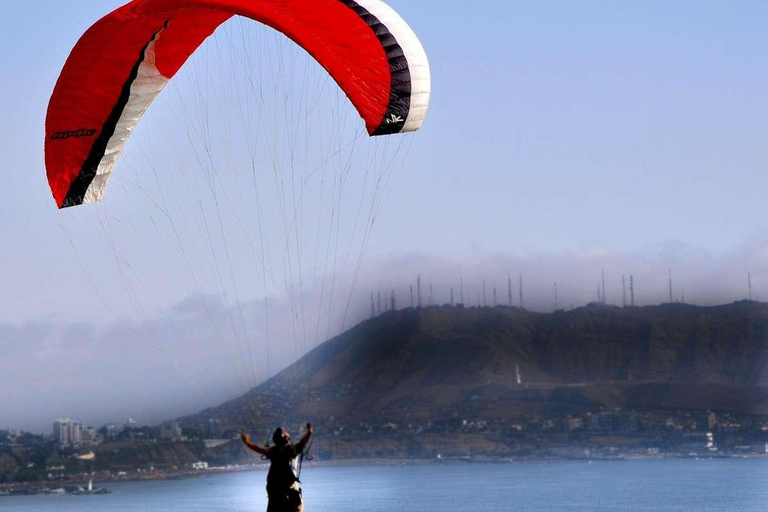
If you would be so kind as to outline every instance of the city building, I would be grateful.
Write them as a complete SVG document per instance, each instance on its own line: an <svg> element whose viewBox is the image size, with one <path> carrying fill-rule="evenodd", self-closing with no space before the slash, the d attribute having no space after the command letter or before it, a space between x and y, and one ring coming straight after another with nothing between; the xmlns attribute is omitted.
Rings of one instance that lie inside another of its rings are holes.
<svg viewBox="0 0 768 512"><path fill-rule="evenodd" d="M570 432L584 428L584 422L583 418L577 417L573 417L569 416L564 419L564 432Z"/></svg>
<svg viewBox="0 0 768 512"><path fill-rule="evenodd" d="M717 417L716 413L712 412L708 412L706 413L700 413L695 416L696 426L696 431L708 432L713 430L717 425Z"/></svg>
<svg viewBox="0 0 768 512"><path fill-rule="evenodd" d="M610 432L616 430L616 415L608 413L601 413L592 415L590 423L590 431L606 432Z"/></svg>
<svg viewBox="0 0 768 512"><path fill-rule="evenodd" d="M103 426L101 430L103 434L105 440L112 441L116 440L122 429L117 426L116 424L112 423L108 423Z"/></svg>
<svg viewBox="0 0 768 512"><path fill-rule="evenodd" d="M91 445L100 443L102 439L98 432L95 428L86 425L82 425L81 432L81 440L82 444L87 445Z"/></svg>
<svg viewBox="0 0 768 512"><path fill-rule="evenodd" d="M638 422L637 418L633 415L629 414L616 414L615 421L614 425L617 432L630 433L638 431Z"/></svg>
<svg viewBox="0 0 768 512"><path fill-rule="evenodd" d="M208 437L215 438L220 438L222 435L222 425L220 420L216 419L209 419L207 426L207 433Z"/></svg>
<svg viewBox="0 0 768 512"><path fill-rule="evenodd" d="M182 430L179 424L175 421L169 421L161 424L160 429L160 440L180 440L182 437Z"/></svg>
<svg viewBox="0 0 768 512"><path fill-rule="evenodd" d="M93 427L74 421L69 418L58 418L53 426L53 436L54 442L61 446L76 446L97 444L101 442L101 437Z"/></svg>
<svg viewBox="0 0 768 512"><path fill-rule="evenodd" d="M714 437L711 432L688 432L682 434L681 446L690 449L704 449L712 451L715 451Z"/></svg>
<svg viewBox="0 0 768 512"><path fill-rule="evenodd" d="M70 422L70 444L75 445L79 445L82 443L82 439L83 425L78 422Z"/></svg>
<svg viewBox="0 0 768 512"><path fill-rule="evenodd" d="M71 428L72 420L68 418L58 418L53 425L53 437L55 442L60 445L65 446L71 444Z"/></svg>

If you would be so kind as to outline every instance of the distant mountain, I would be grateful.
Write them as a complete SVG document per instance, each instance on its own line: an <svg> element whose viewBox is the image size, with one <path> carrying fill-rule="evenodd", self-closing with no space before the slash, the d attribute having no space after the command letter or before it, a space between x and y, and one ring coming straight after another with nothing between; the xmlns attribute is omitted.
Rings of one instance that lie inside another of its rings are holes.
<svg viewBox="0 0 768 512"><path fill-rule="evenodd" d="M700 307L683 304L625 308L594 304L573 310L546 314L505 307L459 309L436 307L389 312L364 322L321 345L286 370L238 399L181 420L186 424L201 423L214 416L231 428L248 428L263 432L277 424L298 425L310 418L342 438L345 432L371 432L388 424L393 428L419 429L459 420L477 422L510 422L527 415L562 416L616 408L713 410L747 414L768 414L768 304L746 301L715 307Z"/></svg>

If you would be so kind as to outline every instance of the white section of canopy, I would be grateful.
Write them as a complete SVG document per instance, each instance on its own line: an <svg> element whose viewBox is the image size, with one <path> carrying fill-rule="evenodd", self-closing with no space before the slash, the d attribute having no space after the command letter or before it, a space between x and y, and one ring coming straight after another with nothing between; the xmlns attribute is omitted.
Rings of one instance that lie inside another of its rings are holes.
<svg viewBox="0 0 768 512"><path fill-rule="evenodd" d="M139 121L154 100L170 80L159 72L156 66L155 44L162 32L161 30L145 49L144 58L139 67L137 77L131 86L129 100L116 126L115 132L108 142L104 156L98 166L96 174L85 194L83 203L91 203L100 201L105 193L108 180L128 140Z"/></svg>
<svg viewBox="0 0 768 512"><path fill-rule="evenodd" d="M431 73L425 50L415 33L393 9L380 0L356 0L357 3L380 21L394 37L402 49L408 63L411 77L411 100L409 113L404 126L401 132L411 132L419 129L426 115L431 93Z"/></svg>

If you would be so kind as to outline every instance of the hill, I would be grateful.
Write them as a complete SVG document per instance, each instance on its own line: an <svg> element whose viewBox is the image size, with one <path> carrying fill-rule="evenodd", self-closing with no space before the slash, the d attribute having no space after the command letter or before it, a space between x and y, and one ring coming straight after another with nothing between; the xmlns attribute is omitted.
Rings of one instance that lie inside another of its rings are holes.
<svg viewBox="0 0 768 512"><path fill-rule="evenodd" d="M276 424L298 425L310 418L338 440L376 433L376 440L396 438L403 442L420 433L450 433L481 434L495 425L500 432L514 425L615 410L714 412L748 415L768 415L768 304L745 301L716 307L670 304L632 309L598 305L546 314L505 307L463 309L439 307L388 312L362 323L315 349L289 368L242 397L181 421L188 426L216 416L232 429L246 427L263 433Z"/></svg>

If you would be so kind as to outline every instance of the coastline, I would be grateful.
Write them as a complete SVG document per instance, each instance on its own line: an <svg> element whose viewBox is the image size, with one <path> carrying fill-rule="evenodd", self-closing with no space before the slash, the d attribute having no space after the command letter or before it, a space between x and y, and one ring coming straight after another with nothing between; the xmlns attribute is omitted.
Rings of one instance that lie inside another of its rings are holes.
<svg viewBox="0 0 768 512"><path fill-rule="evenodd" d="M634 455L610 457L537 457L516 458L464 457L434 459L380 458L350 459L305 462L305 468L320 467L411 466L447 466L468 465L551 464L570 462L596 463L605 462L631 462L647 460L679 460L683 459L698 460L768 460L768 455L723 455L713 454L703 455L665 454L667 455L643 456ZM46 492L57 494L54 490L70 487L87 487L90 478L94 485L109 490L108 484L156 481L167 481L208 477L218 475L253 472L267 472L268 464L261 463L250 465L237 465L196 470L159 471L119 475L95 473L88 478L81 476L66 480L0 484L0 498L7 496L33 495ZM90 495L86 492L80 495Z"/></svg>

